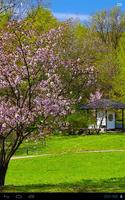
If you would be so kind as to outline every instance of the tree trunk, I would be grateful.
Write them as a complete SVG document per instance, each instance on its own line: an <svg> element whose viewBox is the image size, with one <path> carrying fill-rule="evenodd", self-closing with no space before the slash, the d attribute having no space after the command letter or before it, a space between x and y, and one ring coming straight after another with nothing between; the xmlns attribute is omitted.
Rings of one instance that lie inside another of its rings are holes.
<svg viewBox="0 0 125 200"><path fill-rule="evenodd" d="M0 187L3 186L4 186L6 173L7 172L8 164L3 165L5 166L1 165L0 168Z"/></svg>

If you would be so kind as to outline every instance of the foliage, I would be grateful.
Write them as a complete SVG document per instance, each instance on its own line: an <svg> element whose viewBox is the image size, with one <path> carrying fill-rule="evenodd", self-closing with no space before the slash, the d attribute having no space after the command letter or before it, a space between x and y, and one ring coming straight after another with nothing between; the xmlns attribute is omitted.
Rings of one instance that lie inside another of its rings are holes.
<svg viewBox="0 0 125 200"><path fill-rule="evenodd" d="M31 24L31 27L27 26L28 29L32 29L37 31L40 35L40 33L44 33L48 31L53 28L57 28L61 23L60 24L57 20L48 9L43 8L42 6L38 6L38 7L30 11L25 19L24 19L26 24Z"/></svg>
<svg viewBox="0 0 125 200"><path fill-rule="evenodd" d="M120 40L119 45L117 49L117 53L118 67L118 71L117 76L115 80L114 82L113 80L113 93L114 97L118 99L119 101L123 101L124 103L125 99L125 84L124 80L125 72L125 55L124 57L125 53L125 35L123 34Z"/></svg>
<svg viewBox="0 0 125 200"><path fill-rule="evenodd" d="M103 93L103 97L107 98L111 98L118 99L119 94L117 93L116 88L116 86L118 91L122 86L122 81L118 80L119 72L120 71L121 71L119 63L119 52L119 44L123 37L124 39L125 21L125 15L118 6L108 11L104 10L98 13L92 17L92 22L90 28L91 32L88 34L92 35L90 36L91 40L90 39L89 45L92 44L90 49L92 53L92 49L94 45L95 49L93 52L93 57L95 57L95 63L97 71L97 79L96 90L99 89Z"/></svg>
<svg viewBox="0 0 125 200"><path fill-rule="evenodd" d="M83 25L80 23L76 23L75 25L74 23L73 31L74 29L74 33L76 37L79 42L80 45L81 43L85 38L88 31L87 27Z"/></svg>
<svg viewBox="0 0 125 200"><path fill-rule="evenodd" d="M4 28L10 19L11 17L11 13L7 12L5 13L1 13L0 16L0 29Z"/></svg>
<svg viewBox="0 0 125 200"><path fill-rule="evenodd" d="M69 131L73 133L71 134L76 134L78 132L79 134L80 129L85 128L87 128L90 124L90 120L88 116L87 117L87 113L83 112L76 112L72 114L69 115L69 117L68 115L66 120L69 124Z"/></svg>
<svg viewBox="0 0 125 200"><path fill-rule="evenodd" d="M124 32L125 28L125 14L121 11L120 7L117 6L115 7L109 11L105 10L102 11L97 13L97 14L93 16L92 21L92 26L96 32L99 37L100 37L103 42L115 49L117 48L118 44L123 32Z"/></svg>

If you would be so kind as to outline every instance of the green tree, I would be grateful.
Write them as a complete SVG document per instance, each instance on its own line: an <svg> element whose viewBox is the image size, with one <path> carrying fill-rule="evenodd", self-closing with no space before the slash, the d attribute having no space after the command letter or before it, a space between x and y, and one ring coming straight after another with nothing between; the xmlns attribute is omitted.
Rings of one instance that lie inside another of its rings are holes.
<svg viewBox="0 0 125 200"><path fill-rule="evenodd" d="M119 47L117 48L117 52L118 68L119 66L118 71L116 78L113 83L113 93L114 97L118 99L118 100L125 101L125 35L124 33L120 40L119 45Z"/></svg>
<svg viewBox="0 0 125 200"><path fill-rule="evenodd" d="M39 6L35 8L30 11L29 12L26 18L25 17L25 21L28 25L30 22L31 26L31 27L26 27L30 29L31 28L34 30L35 30L39 33L44 33L53 28L59 27L58 26L60 23L58 21L52 14L49 10L42 7L43 6Z"/></svg>
<svg viewBox="0 0 125 200"><path fill-rule="evenodd" d="M101 39L102 41L108 45L109 45L116 49L118 45L118 44L123 32L125 31L125 15L118 6L108 11L105 10L97 13L97 14L93 16L92 20L92 24L91 24L93 29Z"/></svg>

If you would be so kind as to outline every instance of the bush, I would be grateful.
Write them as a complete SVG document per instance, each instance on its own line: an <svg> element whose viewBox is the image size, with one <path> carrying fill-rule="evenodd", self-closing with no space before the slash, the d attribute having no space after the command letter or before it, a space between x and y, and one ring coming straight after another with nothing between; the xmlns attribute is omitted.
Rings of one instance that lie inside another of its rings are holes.
<svg viewBox="0 0 125 200"><path fill-rule="evenodd" d="M68 134L82 134L83 132L82 133L82 128L88 128L89 125L93 123L93 121L92 117L90 118L87 114L87 113L82 111L80 112L76 112L72 114L69 115L66 120L69 124L67 131L70 133Z"/></svg>

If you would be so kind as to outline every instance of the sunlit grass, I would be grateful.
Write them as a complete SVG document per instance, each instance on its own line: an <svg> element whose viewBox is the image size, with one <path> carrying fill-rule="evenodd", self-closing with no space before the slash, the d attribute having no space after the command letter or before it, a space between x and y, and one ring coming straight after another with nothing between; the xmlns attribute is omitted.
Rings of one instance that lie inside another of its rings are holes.
<svg viewBox="0 0 125 200"><path fill-rule="evenodd" d="M100 150L121 149L125 150L125 135L121 133L119 134L107 134L87 136L51 136L46 139L46 145L42 147L42 142L40 141L36 142L30 141L23 143L15 156L26 155L26 150L29 150L28 154L30 155L41 154L45 155L41 157L29 158L24 158L15 160L11 160L7 174L6 179L6 187L1 191L10 192L125 192L125 152L98 152L94 153L90 152L82 152L85 150ZM45 154L52 154L46 156Z"/></svg>
<svg viewBox="0 0 125 200"><path fill-rule="evenodd" d="M27 155L27 153L30 155L39 154L54 153L71 152L75 152L85 150L95 150L120 149L124 149L125 151L125 134L123 133L120 133L116 134L104 134L97 136L99 135L83 136L55 136L47 137L46 140L46 145L42 145L42 140L40 141L34 141L24 142L21 146L19 150L17 151L15 155Z"/></svg>
<svg viewBox="0 0 125 200"><path fill-rule="evenodd" d="M123 181L125 174L124 165L125 167L125 153L118 153L115 152L111 153L91 153L75 154L71 153L63 155L34 158L15 160L11 160L9 168L6 179L6 185L21 186L19 187L15 187L16 191L28 192L39 191L64 191L68 192L73 191L83 191L81 192L90 191L107 191L105 192L112 191L112 192L119 191L125 191L125 181ZM122 183L117 180L122 180ZM14 190L14 186L13 188L10 189Z"/></svg>

